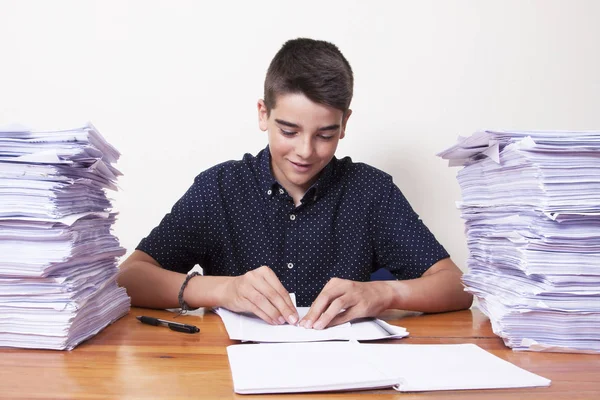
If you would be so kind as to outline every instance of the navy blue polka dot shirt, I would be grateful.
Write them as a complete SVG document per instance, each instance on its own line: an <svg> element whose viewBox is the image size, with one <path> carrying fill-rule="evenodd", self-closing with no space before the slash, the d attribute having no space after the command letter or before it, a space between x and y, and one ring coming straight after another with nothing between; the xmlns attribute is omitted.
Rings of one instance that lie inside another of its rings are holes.
<svg viewBox="0 0 600 400"><path fill-rule="evenodd" d="M418 217L389 175L364 163L355 163L348 157L341 159L334 158L325 168L316 182L305 194L297 208L292 198L277 182L270 171L269 146L254 156L246 153L242 160L225 162L203 172L195 178L194 183L150 235L142 240L137 248L154 258L164 268L186 274L196 263L202 267L205 275L237 276L264 265L270 266L289 293L296 293L297 306L310 306L329 279L336 277L358 281L368 281L372 272L384 267L399 279L419 278L428 268L449 255Z"/></svg>

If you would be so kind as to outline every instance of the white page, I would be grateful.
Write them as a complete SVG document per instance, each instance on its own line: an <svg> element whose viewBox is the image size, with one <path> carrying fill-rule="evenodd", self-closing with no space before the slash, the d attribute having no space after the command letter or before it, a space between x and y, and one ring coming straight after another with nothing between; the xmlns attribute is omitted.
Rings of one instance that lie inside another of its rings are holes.
<svg viewBox="0 0 600 400"><path fill-rule="evenodd" d="M398 379L382 372L368 361L361 359L360 353L355 351L358 344L347 342L316 342L311 343L244 344L228 346L227 350L232 374L235 392L243 394L262 393L283 393L361 389L377 387L391 387L398 383Z"/></svg>
<svg viewBox="0 0 600 400"><path fill-rule="evenodd" d="M409 333L402 327L394 326L377 319L365 319L350 323L350 322L321 330L309 329L288 324L280 325L270 325L254 315L236 313L220 308L215 310L221 317L227 329L230 339L235 340L276 343L281 342L303 342L333 340L374 340L406 337ZM298 307L297 310L300 318L307 314L309 307Z"/></svg>
<svg viewBox="0 0 600 400"><path fill-rule="evenodd" d="M403 391L451 390L550 386L550 380L524 370L488 352L473 344L443 345L408 345L402 344L392 345L361 344L361 350L375 361L380 368L403 380L397 389Z"/></svg>
<svg viewBox="0 0 600 400"><path fill-rule="evenodd" d="M252 315L235 313L225 309L221 308L215 310L221 317L227 329L230 339L235 340L262 342L295 342L318 341L342 339L350 336L350 324L348 323L333 327L320 330L308 329L298 326L286 324L282 325L271 325ZM300 318L308 312L308 308L298 308Z"/></svg>
<svg viewBox="0 0 600 400"><path fill-rule="evenodd" d="M355 342L326 342L322 343L256 344L231 345L227 349L236 393L270 393L303 392L368 388L392 387L400 391L422 391L507 388L549 386L550 380L531 373L493 355L473 344L441 345L359 344Z"/></svg>
<svg viewBox="0 0 600 400"><path fill-rule="evenodd" d="M361 320L353 321L350 323L351 327L351 335L348 339L360 341L401 338L409 335L405 328L389 324L387 322L377 319L370 318Z"/></svg>

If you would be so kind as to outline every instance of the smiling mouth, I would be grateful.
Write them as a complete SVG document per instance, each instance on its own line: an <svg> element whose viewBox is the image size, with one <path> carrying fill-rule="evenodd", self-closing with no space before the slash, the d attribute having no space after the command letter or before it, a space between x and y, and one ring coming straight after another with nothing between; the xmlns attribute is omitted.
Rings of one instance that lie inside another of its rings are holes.
<svg viewBox="0 0 600 400"><path fill-rule="evenodd" d="M294 166L300 169L306 169L310 168L311 164L307 164L299 163L291 161L290 161Z"/></svg>

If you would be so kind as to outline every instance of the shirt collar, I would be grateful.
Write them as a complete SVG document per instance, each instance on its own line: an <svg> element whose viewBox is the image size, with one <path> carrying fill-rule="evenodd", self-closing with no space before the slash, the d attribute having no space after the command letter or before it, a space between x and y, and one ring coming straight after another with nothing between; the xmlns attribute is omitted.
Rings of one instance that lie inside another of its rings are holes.
<svg viewBox="0 0 600 400"><path fill-rule="evenodd" d="M270 161L271 159L269 146L268 145L257 155L258 161L258 169L259 183L262 190L266 195L269 190L275 190L278 184L271 172L270 165Z"/></svg>
<svg viewBox="0 0 600 400"><path fill-rule="evenodd" d="M336 164L337 160L334 155L334 158L325 166L316 182L308 189L302 200L302 203L312 200L316 200L318 197L322 197L326 192L331 185L333 181L335 169Z"/></svg>
<svg viewBox="0 0 600 400"><path fill-rule="evenodd" d="M269 195L280 188L281 186L274 177L271 172L271 158L269 146L268 145L256 156L258 157L259 179L260 186L264 193ZM322 171L318 179L307 191L302 200L303 204L304 203L312 199L316 200L316 198L322 196L331 185L335 174L336 165L338 161L335 155L333 158Z"/></svg>

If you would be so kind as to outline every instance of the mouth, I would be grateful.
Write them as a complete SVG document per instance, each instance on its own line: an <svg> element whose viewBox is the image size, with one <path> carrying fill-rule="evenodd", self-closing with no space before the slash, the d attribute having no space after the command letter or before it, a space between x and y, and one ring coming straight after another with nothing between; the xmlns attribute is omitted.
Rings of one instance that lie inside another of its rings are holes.
<svg viewBox="0 0 600 400"><path fill-rule="evenodd" d="M311 164L301 163L290 161L290 162L296 170L300 172L304 172L309 170L311 166Z"/></svg>

